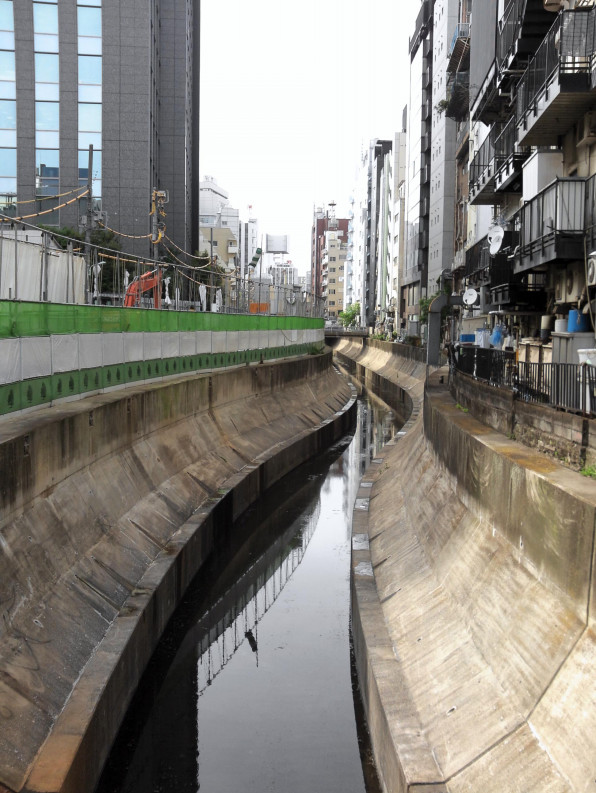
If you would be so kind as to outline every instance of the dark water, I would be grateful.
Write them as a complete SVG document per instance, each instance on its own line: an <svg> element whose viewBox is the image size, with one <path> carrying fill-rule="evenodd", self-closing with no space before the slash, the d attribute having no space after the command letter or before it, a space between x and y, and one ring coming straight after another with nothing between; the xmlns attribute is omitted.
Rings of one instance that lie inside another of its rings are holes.
<svg viewBox="0 0 596 793"><path fill-rule="evenodd" d="M237 523L222 547L194 582L150 664L107 765L97 793L236 793L314 793L379 793L350 654L350 617L349 572L352 509L362 472L395 430L391 412L360 400L356 433L284 479Z"/></svg>

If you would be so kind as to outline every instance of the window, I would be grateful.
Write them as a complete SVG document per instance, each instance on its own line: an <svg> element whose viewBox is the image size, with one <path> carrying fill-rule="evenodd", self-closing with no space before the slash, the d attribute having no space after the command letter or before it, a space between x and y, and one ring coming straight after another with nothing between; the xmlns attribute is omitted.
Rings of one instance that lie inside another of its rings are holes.
<svg viewBox="0 0 596 793"><path fill-rule="evenodd" d="M16 129L16 101L0 100L0 129Z"/></svg>
<svg viewBox="0 0 596 793"><path fill-rule="evenodd" d="M15 81L16 77L15 66L15 54L13 50L12 52L6 51L0 51L0 80L5 81Z"/></svg>
<svg viewBox="0 0 596 793"><path fill-rule="evenodd" d="M7 31L14 31L14 26L13 7L12 0L0 0L0 30Z"/></svg>
<svg viewBox="0 0 596 793"><path fill-rule="evenodd" d="M80 84L92 84L101 85L102 81L102 58L97 56L79 55L78 60L78 76Z"/></svg>
<svg viewBox="0 0 596 793"><path fill-rule="evenodd" d="M87 181L88 177L89 153L88 150L84 150L78 152L78 175L81 180ZM102 167L102 153L93 149L92 174L93 179L101 179Z"/></svg>
<svg viewBox="0 0 596 793"><path fill-rule="evenodd" d="M12 177L16 176L16 148L0 148L0 176L5 177Z"/></svg>
<svg viewBox="0 0 596 793"><path fill-rule="evenodd" d="M33 6L34 28L35 34L58 34L58 10L57 5L51 5L44 3L34 2Z"/></svg>
<svg viewBox="0 0 596 793"><path fill-rule="evenodd" d="M102 105L100 104L79 103L79 129L81 132L86 131L101 131L102 127Z"/></svg>
<svg viewBox="0 0 596 793"><path fill-rule="evenodd" d="M82 6L78 6L77 11L78 35L81 36L102 37L102 30L101 9Z"/></svg>
<svg viewBox="0 0 596 793"><path fill-rule="evenodd" d="M59 103L55 102L35 102L36 130L59 130Z"/></svg>

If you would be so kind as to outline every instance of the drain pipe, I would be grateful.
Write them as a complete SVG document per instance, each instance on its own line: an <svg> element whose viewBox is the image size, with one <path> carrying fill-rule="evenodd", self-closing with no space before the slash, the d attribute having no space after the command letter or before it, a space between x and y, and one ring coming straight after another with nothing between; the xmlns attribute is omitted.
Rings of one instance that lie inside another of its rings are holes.
<svg viewBox="0 0 596 793"><path fill-rule="evenodd" d="M448 306L463 305L463 300L461 295L449 295L442 292L430 303L428 317L427 359L427 365L439 366L440 361L441 321L441 310Z"/></svg>

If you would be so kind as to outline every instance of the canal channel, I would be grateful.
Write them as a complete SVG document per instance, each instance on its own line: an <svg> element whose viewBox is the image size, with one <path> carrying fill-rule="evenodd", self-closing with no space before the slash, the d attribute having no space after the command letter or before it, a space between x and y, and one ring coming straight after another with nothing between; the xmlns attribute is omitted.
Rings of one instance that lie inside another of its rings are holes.
<svg viewBox="0 0 596 793"><path fill-rule="evenodd" d="M361 476L384 443L399 429L394 415L384 404L364 396L359 400L355 432L280 481L222 537L217 550L189 589L146 671L95 793L263 793L270 790L279 793L379 793L350 650L350 598L349 587L352 510Z"/></svg>

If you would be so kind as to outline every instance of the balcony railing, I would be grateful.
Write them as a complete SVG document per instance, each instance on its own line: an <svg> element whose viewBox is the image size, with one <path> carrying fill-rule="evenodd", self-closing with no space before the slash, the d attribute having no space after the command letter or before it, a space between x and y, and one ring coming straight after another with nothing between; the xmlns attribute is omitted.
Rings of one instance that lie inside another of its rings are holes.
<svg viewBox="0 0 596 793"><path fill-rule="evenodd" d="M497 56L499 63L505 62L513 52L515 43L517 42L520 26L520 21L525 10L527 0L513 0L507 8L500 24L497 39Z"/></svg>
<svg viewBox="0 0 596 793"><path fill-rule="evenodd" d="M568 113L557 113L553 101L560 92L588 93L594 86L592 67L595 59L596 39L596 7L561 12L547 34L518 84L516 97L519 139L523 139L532 125L531 116L536 117L544 112L548 103L551 110L548 132L551 138L566 131L575 121ZM552 141L539 138L535 129L534 136L527 141L533 145L541 145ZM578 118L584 111L582 98L578 97L575 107ZM542 101L543 107L538 106Z"/></svg>
<svg viewBox="0 0 596 793"><path fill-rule="evenodd" d="M496 123L476 153L470 165L469 178L470 203L494 203L494 187L495 173L499 164L495 161L495 142L502 129L502 125Z"/></svg>
<svg viewBox="0 0 596 793"><path fill-rule="evenodd" d="M463 346L455 353L453 362L455 371L486 382L493 386L511 390L516 399L593 416L596 415L596 367L586 364L516 362L515 353L506 351L469 346Z"/></svg>
<svg viewBox="0 0 596 793"><path fill-rule="evenodd" d="M520 177L522 164L529 155L531 149L526 146L518 146L517 141L517 120L514 114L495 138L495 189L502 190L507 188L518 187L515 183L516 177ZM519 187L521 187L521 179L519 179Z"/></svg>
<svg viewBox="0 0 596 793"><path fill-rule="evenodd" d="M557 179L521 208L516 217L520 246L517 265L518 271L528 269L555 259L574 259L582 256L585 224L586 205L586 180L577 178Z"/></svg>
<svg viewBox="0 0 596 793"><path fill-rule="evenodd" d="M456 25L450 46L448 58L447 72L456 72L463 67L467 69L469 60L470 44L469 45L471 27L469 22L461 22Z"/></svg>

